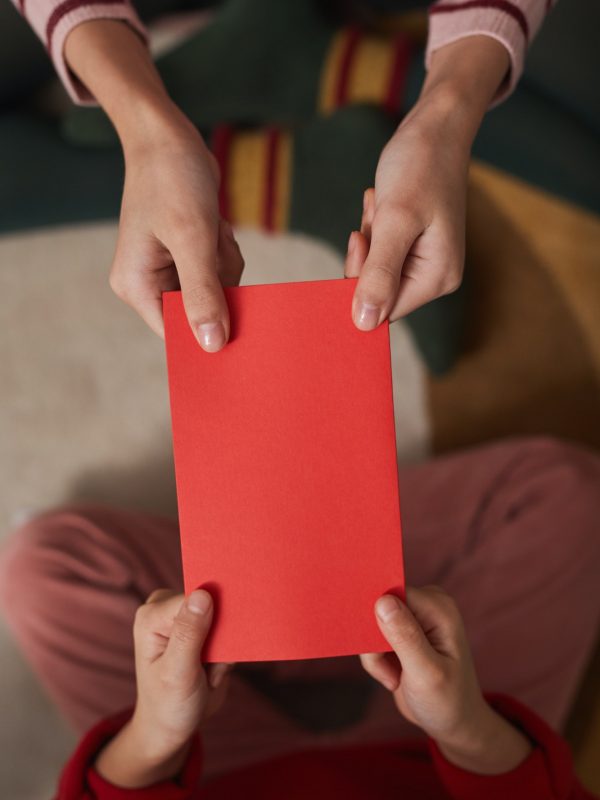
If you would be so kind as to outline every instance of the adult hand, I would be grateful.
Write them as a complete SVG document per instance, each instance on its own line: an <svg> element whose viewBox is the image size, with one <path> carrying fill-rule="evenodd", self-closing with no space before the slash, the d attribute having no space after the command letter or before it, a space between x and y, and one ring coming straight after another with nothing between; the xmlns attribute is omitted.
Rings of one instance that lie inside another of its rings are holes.
<svg viewBox="0 0 600 800"><path fill-rule="evenodd" d="M126 173L117 246L110 277L111 286L117 295L134 308L157 334L163 335L162 291L181 288L185 310L191 327L201 346L210 353L222 349L229 337L229 314L222 286L238 285L244 263L230 225L219 219L217 197L219 176L215 160L196 131L190 127L186 130L171 131L166 136L146 137L139 143L130 143L125 147Z"/></svg>
<svg viewBox="0 0 600 800"><path fill-rule="evenodd" d="M362 236L351 234L346 262L346 276L359 277L353 303L353 319L360 329L371 330L388 317L392 322L435 298L455 290L461 282L464 261L465 211L468 166L472 141L488 106L507 72L509 62L507 50L489 36L471 36L435 51L420 98L382 152L376 172L374 191L370 197L368 233Z"/></svg>
<svg viewBox="0 0 600 800"><path fill-rule="evenodd" d="M201 662L201 652L212 622L213 606L210 594L203 590L192 592L188 597L166 590L158 590L139 608L135 619L134 634L137 687L137 701L131 720L97 757L96 770L114 785L130 788L141 787L176 776L185 760L190 739L204 721L220 707L226 693L228 664L212 665L208 675Z"/></svg>
<svg viewBox="0 0 600 800"><path fill-rule="evenodd" d="M392 692L398 709L407 720L417 725L436 741L446 758L464 769L485 774L497 774L511 770L527 757L531 747L525 736L491 708L482 695L461 618L454 601L439 587L407 590L406 605L393 595L384 595L375 603L376 618L382 633L392 648L393 653L361 655L361 661L367 672Z"/></svg>
<svg viewBox="0 0 600 800"><path fill-rule="evenodd" d="M134 308L157 334L163 335L162 291L181 288L186 312L192 331L204 349L212 353L222 348L230 336L229 316L222 286L238 284L243 267L243 261L230 226L218 218L218 167L198 131L170 99L145 45L135 31L121 20L96 19L74 27L65 41L64 53L69 67L95 97L112 121L122 144L126 169L118 241L110 278L111 285L118 296Z"/></svg>

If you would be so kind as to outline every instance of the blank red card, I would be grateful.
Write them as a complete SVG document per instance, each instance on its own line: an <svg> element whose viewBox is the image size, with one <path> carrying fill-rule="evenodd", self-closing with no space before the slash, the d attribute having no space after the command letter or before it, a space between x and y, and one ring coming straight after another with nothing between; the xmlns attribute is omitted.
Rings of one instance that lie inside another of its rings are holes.
<svg viewBox="0 0 600 800"><path fill-rule="evenodd" d="M204 659L227 662L325 657L389 650L374 621L373 602L387 590L402 594L404 588L388 323L369 333L357 331L350 318L354 279L226 288L232 324L231 341L220 353L208 354L199 347L189 327L179 291L163 296L185 592L205 586L215 598L216 616Z"/></svg>

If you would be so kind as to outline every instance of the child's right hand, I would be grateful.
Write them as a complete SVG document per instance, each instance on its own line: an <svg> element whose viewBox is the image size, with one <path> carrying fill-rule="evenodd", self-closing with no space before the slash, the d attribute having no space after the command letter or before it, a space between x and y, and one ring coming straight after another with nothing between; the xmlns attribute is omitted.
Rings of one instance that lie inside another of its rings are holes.
<svg viewBox="0 0 600 800"><path fill-rule="evenodd" d="M153 593L137 611L134 628L137 689L137 699L134 713L130 721L101 752L96 763L96 769L105 779L118 786L129 788L139 788L174 777L181 769L188 751L188 744L201 723L221 705L226 691L228 664L211 665L209 673L201 664L201 652L212 623L213 605L210 594L203 590L194 591L186 598L169 590L162 589Z"/></svg>
<svg viewBox="0 0 600 800"><path fill-rule="evenodd" d="M383 595L375 605L376 618L382 633L392 648L392 653L366 654L360 657L367 672L393 693L396 705L405 718L422 728L436 742L447 759L461 768L483 774L497 774L511 770L524 760L531 750L531 745L524 735L490 707L482 695L460 614L452 598L437 586L420 589L407 588L406 605L393 595Z"/></svg>

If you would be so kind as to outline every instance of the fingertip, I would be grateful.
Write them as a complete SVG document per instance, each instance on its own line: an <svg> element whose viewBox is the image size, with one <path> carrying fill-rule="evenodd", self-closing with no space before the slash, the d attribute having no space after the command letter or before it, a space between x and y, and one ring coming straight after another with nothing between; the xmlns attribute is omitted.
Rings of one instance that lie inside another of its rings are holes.
<svg viewBox="0 0 600 800"><path fill-rule="evenodd" d="M352 231L349 236L347 248L347 257L350 258L355 251L356 243L356 231Z"/></svg>
<svg viewBox="0 0 600 800"><path fill-rule="evenodd" d="M191 593L186 600L186 607L194 614L205 616L212 609L212 597L206 590L198 589Z"/></svg>
<svg viewBox="0 0 600 800"><path fill-rule="evenodd" d="M358 278L368 255L369 244L365 236L359 231L352 231L348 244L348 252L345 261L345 269L344 267L345 276L349 278Z"/></svg>
<svg viewBox="0 0 600 800"><path fill-rule="evenodd" d="M229 221L221 217L220 223L221 229L225 237L226 237L231 241L235 241L235 237L234 234L233 229Z"/></svg>
<svg viewBox="0 0 600 800"><path fill-rule="evenodd" d="M363 210L361 222L361 233L370 239L371 235L371 230L374 213L374 195L375 193L374 188L370 187L363 193Z"/></svg>
<svg viewBox="0 0 600 800"><path fill-rule="evenodd" d="M215 353L221 350L227 342L227 336L225 327L221 321L212 321L199 324L196 329L196 334L199 344L205 352L211 353Z"/></svg>
<svg viewBox="0 0 600 800"><path fill-rule="evenodd" d="M395 596L387 593L378 599L375 604L375 612L377 616L383 624L390 624L401 609L401 604L399 599Z"/></svg>
<svg viewBox="0 0 600 800"><path fill-rule="evenodd" d="M231 670L234 665L227 663L218 663L212 665L209 677L209 683L212 689L217 689L222 683Z"/></svg>
<svg viewBox="0 0 600 800"><path fill-rule="evenodd" d="M394 663L390 660L389 656L394 654L382 653L368 653L360 656L361 663L366 672L386 689L392 692L398 688L400 681L400 668L398 662Z"/></svg>
<svg viewBox="0 0 600 800"><path fill-rule="evenodd" d="M357 236L357 231L352 231L348 239L347 252L344 265L344 273L345 277L357 277L359 269L356 258Z"/></svg>
<svg viewBox="0 0 600 800"><path fill-rule="evenodd" d="M353 311L353 320L356 327L362 331L371 331L377 328L381 322L382 312L378 306L359 299L355 301Z"/></svg>
<svg viewBox="0 0 600 800"><path fill-rule="evenodd" d="M399 688L400 682L400 678L393 679L386 677L381 679L381 683L384 687L384 688L393 693Z"/></svg>

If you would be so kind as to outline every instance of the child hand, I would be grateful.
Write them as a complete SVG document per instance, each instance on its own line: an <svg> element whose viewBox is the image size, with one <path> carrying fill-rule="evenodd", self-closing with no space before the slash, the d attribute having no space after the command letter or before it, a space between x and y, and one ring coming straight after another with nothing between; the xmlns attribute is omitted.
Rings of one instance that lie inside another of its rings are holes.
<svg viewBox="0 0 600 800"><path fill-rule="evenodd" d="M102 752L97 760L96 769L108 780L117 785L130 788L145 786L175 776L184 762L189 741L202 722L215 712L222 702L226 691L226 674L230 665L223 664L213 665L208 675L201 662L201 652L212 622L213 604L207 591L197 590L188 597L166 590L157 590L136 613L134 630L137 688L137 700L134 713L130 721Z"/></svg>
<svg viewBox="0 0 600 800"><path fill-rule="evenodd" d="M361 655L361 662L368 673L392 692L397 706L404 717L421 728L436 741L446 758L464 769L485 774L495 774L511 770L527 756L531 748L527 739L489 706L482 695L460 614L452 598L436 586L420 589L407 589L407 604L392 595L385 595L376 602L376 618L382 633L393 649L393 653Z"/></svg>

